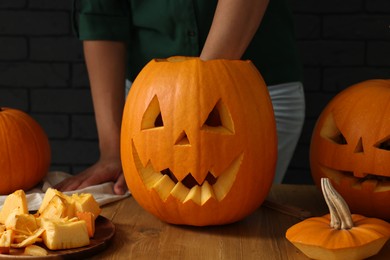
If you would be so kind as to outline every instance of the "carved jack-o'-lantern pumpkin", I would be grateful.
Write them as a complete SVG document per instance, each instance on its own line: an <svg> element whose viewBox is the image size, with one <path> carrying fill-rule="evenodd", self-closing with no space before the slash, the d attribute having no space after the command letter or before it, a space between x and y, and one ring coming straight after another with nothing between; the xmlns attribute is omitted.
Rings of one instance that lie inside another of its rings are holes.
<svg viewBox="0 0 390 260"><path fill-rule="evenodd" d="M123 116L121 139L121 154L124 173L128 186L137 202L145 209L166 222L200 226L230 223L239 220L254 211L264 200L270 189L274 175L277 151L276 129L272 105L264 82L260 74L250 61L232 61L224 60L202 61L198 58L173 57L163 60L153 60L144 67L134 82L127 98Z"/></svg>
<svg viewBox="0 0 390 260"><path fill-rule="evenodd" d="M334 97L321 114L315 127L312 138L310 154L310 160L312 175L315 181L319 185L321 177L329 177L337 191L344 197L352 212L375 217L390 219L390 209L389 205L390 195L390 80L368 80L349 87Z"/></svg>

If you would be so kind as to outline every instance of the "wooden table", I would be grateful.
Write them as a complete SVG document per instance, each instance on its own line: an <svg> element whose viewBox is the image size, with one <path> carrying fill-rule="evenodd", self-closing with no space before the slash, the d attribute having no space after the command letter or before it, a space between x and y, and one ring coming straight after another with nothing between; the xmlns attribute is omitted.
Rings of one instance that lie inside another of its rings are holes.
<svg viewBox="0 0 390 260"><path fill-rule="evenodd" d="M278 259L282 260L299 259L308 259L285 238L285 233L288 228L301 220L296 217L288 215L264 205L242 221L230 225L207 227L191 227L166 224L142 209L131 196L130 197L103 207L102 215L109 219L115 224L116 232L114 237L106 249L91 259L184 259L210 259L214 260L221 259L239 259L248 260L252 259L269 260ZM320 216L328 212L326 205L321 194L313 185L276 185L271 189L268 200L310 211L313 216ZM388 242L379 254L369 259L390 259L390 242Z"/></svg>

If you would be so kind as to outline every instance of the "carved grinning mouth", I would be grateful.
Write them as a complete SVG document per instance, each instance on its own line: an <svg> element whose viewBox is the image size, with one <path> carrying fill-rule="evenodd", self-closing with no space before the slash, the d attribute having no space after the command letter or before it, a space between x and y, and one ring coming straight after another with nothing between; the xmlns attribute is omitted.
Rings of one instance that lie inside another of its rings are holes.
<svg viewBox="0 0 390 260"><path fill-rule="evenodd" d="M133 158L138 172L144 184L148 190L154 189L159 195L162 200L166 201L169 196L172 196L184 203L191 200L197 204L202 205L210 199L214 199L218 201L223 200L230 190L234 183L243 158L243 154L239 155L229 166L226 170L217 177L214 176L212 172L209 172L203 183L197 183L190 173L181 181L178 181L169 168L159 171L154 170L153 166L149 160L145 167L143 166L136 149L134 143L132 143Z"/></svg>
<svg viewBox="0 0 390 260"><path fill-rule="evenodd" d="M390 178L388 177L371 174L367 174L363 177L359 178L359 177L354 176L353 172L349 171L342 171L334 169L329 168L321 165L321 170L326 176L334 181L338 184L340 184L342 180L348 180L352 188L360 190L365 186L372 188L374 192L382 192L390 190Z"/></svg>

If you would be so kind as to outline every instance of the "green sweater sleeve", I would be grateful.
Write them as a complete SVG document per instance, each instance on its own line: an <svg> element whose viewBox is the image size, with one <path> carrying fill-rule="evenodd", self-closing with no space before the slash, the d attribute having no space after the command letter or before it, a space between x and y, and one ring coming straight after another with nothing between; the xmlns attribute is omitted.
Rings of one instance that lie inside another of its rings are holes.
<svg viewBox="0 0 390 260"><path fill-rule="evenodd" d="M126 41L129 40L130 30L129 5L127 0L81 0L80 3L78 13L78 36L80 40L122 40Z"/></svg>

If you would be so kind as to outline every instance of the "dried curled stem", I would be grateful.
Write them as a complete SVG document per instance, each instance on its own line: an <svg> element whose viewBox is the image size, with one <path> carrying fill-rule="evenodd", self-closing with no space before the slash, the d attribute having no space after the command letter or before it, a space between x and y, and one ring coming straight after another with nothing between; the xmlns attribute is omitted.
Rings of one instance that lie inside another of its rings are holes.
<svg viewBox="0 0 390 260"><path fill-rule="evenodd" d="M330 212L331 221L330 222L330 226L335 229L349 229L354 226L349 208L347 204L343 198L334 188L330 182L329 178L321 178L321 183L322 191Z"/></svg>

